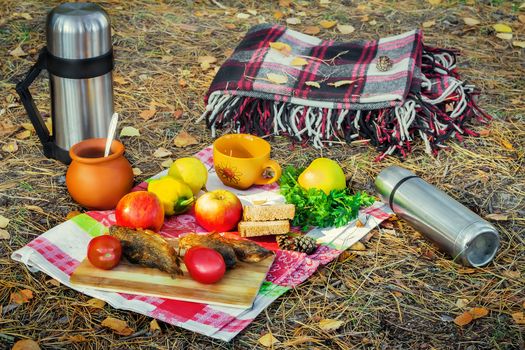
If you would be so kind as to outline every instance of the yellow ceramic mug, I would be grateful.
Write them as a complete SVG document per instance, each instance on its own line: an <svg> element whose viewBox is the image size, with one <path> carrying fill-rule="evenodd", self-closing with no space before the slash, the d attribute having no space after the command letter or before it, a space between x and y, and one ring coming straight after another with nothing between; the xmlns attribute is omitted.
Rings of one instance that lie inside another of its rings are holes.
<svg viewBox="0 0 525 350"><path fill-rule="evenodd" d="M270 144L261 138L248 134L227 134L217 139L213 145L213 153L214 167L217 174L220 179L225 185L239 189L246 189L253 185L261 185L273 183L279 179L281 175L281 168L278 163L270 159Z"/></svg>

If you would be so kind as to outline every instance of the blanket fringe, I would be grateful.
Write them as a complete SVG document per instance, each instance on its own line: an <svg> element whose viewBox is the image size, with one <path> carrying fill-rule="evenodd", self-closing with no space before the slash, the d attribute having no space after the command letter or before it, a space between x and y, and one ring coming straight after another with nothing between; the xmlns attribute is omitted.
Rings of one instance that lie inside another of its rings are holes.
<svg viewBox="0 0 525 350"><path fill-rule="evenodd" d="M375 159L379 161L390 155L395 155L405 158L412 151L412 144L416 138L422 139L428 154L437 155L439 150L446 147L445 143L450 137L462 141L464 135L480 136L465 125L474 118L482 123L490 121L491 117L476 105L473 98L476 94L474 87L461 81L455 69L456 60L454 51L425 47L422 57L422 71L421 90L416 93L410 93L402 106L370 110L333 109L292 104L288 102L268 100L222 92L214 92L209 96L207 108L198 121L204 120L215 138L217 129L231 127L235 132L249 133L257 135L287 135L304 144L309 142L316 148L321 148L326 144L330 145L336 142L350 143L358 139L365 140L377 148L381 154ZM433 85L442 80L446 76L446 87L436 89Z"/></svg>

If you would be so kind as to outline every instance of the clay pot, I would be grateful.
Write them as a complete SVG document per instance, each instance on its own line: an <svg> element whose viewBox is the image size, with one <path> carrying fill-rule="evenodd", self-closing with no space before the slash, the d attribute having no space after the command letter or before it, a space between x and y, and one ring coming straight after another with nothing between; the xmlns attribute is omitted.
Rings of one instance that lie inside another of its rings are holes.
<svg viewBox="0 0 525 350"><path fill-rule="evenodd" d="M133 173L131 165L124 156L124 146L120 141L113 140L110 153L108 157L104 157L104 153L106 138L93 138L79 142L71 147L69 153L72 160L66 174L66 182L67 188L72 198L78 203L84 207L91 209L105 210L115 208L119 200L130 191L133 185Z"/></svg>

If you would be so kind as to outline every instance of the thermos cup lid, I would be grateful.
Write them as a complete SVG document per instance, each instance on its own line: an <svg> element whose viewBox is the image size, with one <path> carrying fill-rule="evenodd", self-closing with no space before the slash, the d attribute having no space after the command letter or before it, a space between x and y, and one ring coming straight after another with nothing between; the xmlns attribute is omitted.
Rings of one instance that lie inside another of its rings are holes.
<svg viewBox="0 0 525 350"><path fill-rule="evenodd" d="M376 178L375 182L375 186L380 195L385 202L391 206L392 206L391 199L392 194L396 191L403 182L409 179L417 176L412 172L404 168L397 166L389 166L381 171L379 175Z"/></svg>
<svg viewBox="0 0 525 350"><path fill-rule="evenodd" d="M70 59L82 59L100 56L111 50L111 30L109 17L105 11L98 5L93 3L63 3L56 7L48 14L47 21L47 49L53 55L61 58Z"/></svg>

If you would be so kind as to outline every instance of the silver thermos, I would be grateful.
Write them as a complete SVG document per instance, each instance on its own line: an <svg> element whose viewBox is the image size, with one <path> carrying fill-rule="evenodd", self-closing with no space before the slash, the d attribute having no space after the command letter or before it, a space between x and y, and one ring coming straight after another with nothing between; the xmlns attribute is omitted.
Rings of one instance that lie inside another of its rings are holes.
<svg viewBox="0 0 525 350"><path fill-rule="evenodd" d="M48 14L46 27L47 47L42 48L37 61L27 74L23 82L18 83L16 89L27 112L44 147L44 154L48 157L57 159L67 164L71 161L68 152L72 145L87 138L106 137L110 120L114 110L112 80L113 56L110 21L106 12L98 5L91 3L63 3L56 7ZM43 69L48 70L51 95L51 113L53 129L52 136L48 131L29 91L29 86Z"/></svg>
<svg viewBox="0 0 525 350"><path fill-rule="evenodd" d="M499 236L494 226L446 194L423 180L408 170L397 166L392 166L383 170L378 176L375 181L376 188L384 202L389 204L395 213L436 243L457 261L468 266L478 267L488 264L494 257L499 246Z"/></svg>

